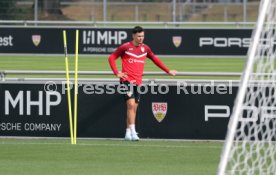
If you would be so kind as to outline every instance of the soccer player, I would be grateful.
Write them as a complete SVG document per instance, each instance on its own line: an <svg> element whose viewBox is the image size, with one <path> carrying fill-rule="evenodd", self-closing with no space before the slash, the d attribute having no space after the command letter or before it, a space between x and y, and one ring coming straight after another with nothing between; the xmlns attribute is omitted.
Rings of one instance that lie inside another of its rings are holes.
<svg viewBox="0 0 276 175"><path fill-rule="evenodd" d="M139 139L135 128L136 114L137 108L140 101L140 95L137 87L142 84L142 75L143 75L145 59L148 58L152 60L156 65L170 75L175 76L176 74L176 70L170 70L163 64L159 58L155 56L153 52L151 51L150 47L143 43L144 39L144 32L143 27L137 26L132 29L132 36L133 40L125 43L120 46L110 55L108 60L111 68L113 72L120 80L121 85L123 85L125 89L125 93L124 94L126 102L127 108L127 117L126 122L127 126L126 130L125 139L126 140L138 141ZM122 70L123 71L119 72L116 65L116 59L121 57L122 65Z"/></svg>

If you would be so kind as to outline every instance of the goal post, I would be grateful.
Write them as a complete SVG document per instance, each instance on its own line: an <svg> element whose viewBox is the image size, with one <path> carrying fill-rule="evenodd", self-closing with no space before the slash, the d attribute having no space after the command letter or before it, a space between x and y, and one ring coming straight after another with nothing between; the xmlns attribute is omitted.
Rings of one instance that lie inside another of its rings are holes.
<svg viewBox="0 0 276 175"><path fill-rule="evenodd" d="M262 0L260 3L258 19L253 33L251 43L248 52L248 56L241 79L237 96L235 101L234 106L227 130L227 134L217 172L217 175L248 175L275 174L276 170L276 63L276 4L276 0Z"/></svg>

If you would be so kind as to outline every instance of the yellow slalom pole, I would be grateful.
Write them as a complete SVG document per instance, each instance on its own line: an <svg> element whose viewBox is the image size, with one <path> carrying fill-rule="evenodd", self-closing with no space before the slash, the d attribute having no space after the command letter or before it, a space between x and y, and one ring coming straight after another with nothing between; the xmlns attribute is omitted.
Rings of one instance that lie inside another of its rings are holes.
<svg viewBox="0 0 276 175"><path fill-rule="evenodd" d="M69 75L68 58L67 49L67 45L66 32L67 31L63 30L64 49L65 55L65 62L66 74L67 90L68 105L69 115L69 122L71 143L72 145L74 142L73 136L74 138L73 132L72 121L72 117L71 100L70 88Z"/></svg>
<svg viewBox="0 0 276 175"><path fill-rule="evenodd" d="M78 98L78 53L79 37L79 30L76 30L76 38L75 55L75 83L74 88L75 86L74 91L74 144L76 144L77 132L77 114Z"/></svg>

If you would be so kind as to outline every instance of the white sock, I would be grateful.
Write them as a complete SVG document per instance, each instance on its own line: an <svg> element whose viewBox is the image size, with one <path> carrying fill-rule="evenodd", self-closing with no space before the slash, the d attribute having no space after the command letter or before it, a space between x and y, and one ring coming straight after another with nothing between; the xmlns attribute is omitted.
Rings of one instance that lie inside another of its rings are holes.
<svg viewBox="0 0 276 175"><path fill-rule="evenodd" d="M135 125L136 124L130 124L129 126L131 133L136 134Z"/></svg>
<svg viewBox="0 0 276 175"><path fill-rule="evenodd" d="M129 134L131 134L131 132L130 128L127 128L126 131L126 135Z"/></svg>

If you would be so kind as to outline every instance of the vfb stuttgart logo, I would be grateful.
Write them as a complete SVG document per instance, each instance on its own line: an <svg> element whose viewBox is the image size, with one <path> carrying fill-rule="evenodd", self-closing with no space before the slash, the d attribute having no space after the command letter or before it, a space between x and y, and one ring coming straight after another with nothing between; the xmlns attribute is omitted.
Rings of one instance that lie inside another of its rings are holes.
<svg viewBox="0 0 276 175"><path fill-rule="evenodd" d="M167 111L168 107L167 103L163 102L153 102L152 105L152 111L155 118L158 122L163 122L161 121L165 118Z"/></svg>
<svg viewBox="0 0 276 175"><path fill-rule="evenodd" d="M182 40L182 37L180 36L173 36L172 39L174 45L177 49L181 44Z"/></svg>
<svg viewBox="0 0 276 175"><path fill-rule="evenodd" d="M33 43L36 47L40 44L41 40L41 35L32 35L32 41Z"/></svg>

